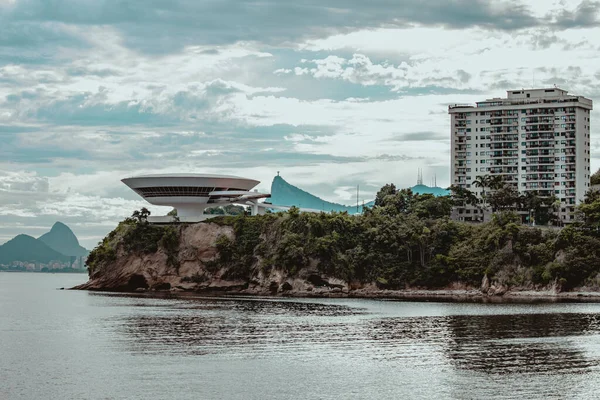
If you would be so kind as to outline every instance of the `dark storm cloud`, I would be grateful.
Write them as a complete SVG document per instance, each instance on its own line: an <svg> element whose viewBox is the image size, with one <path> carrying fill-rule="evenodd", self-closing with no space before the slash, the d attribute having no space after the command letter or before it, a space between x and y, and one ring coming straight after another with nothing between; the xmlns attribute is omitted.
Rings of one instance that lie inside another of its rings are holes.
<svg viewBox="0 0 600 400"><path fill-rule="evenodd" d="M269 44L280 44L305 38L360 29L386 26L403 27L416 24L451 28L482 27L501 30L514 30L540 25L544 22L533 16L526 6L514 0L499 3L486 0L431 0L424 2L416 2L412 0L313 0L293 1L271 0L232 0L210 1L185 0L163 1L151 0L122 2L114 0L81 1L77 0L24 0L0 13L0 22L9 22L15 33L6 39L13 42L44 40L38 31L28 34L17 28L23 24L31 28L50 22L72 25L88 25L111 26L123 33L125 43L130 47L151 53L159 53L176 51L183 46L197 44L225 44L241 41L256 41ZM574 25L580 22L589 23L576 13L572 19ZM66 35L59 35L51 40L72 40ZM566 21L569 17L568 13L560 16L560 21Z"/></svg>

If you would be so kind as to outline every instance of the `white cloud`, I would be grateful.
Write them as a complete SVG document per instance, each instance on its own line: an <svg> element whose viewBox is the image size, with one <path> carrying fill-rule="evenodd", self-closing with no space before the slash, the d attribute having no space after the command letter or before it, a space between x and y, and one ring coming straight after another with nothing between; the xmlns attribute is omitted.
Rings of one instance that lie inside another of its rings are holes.
<svg viewBox="0 0 600 400"><path fill-rule="evenodd" d="M180 47L155 54L133 47L123 29L111 24L85 25L56 22L53 29L82 41L76 46L60 43L46 59L38 56L33 63L18 59L0 64L0 215L12 224L0 233L0 242L11 235L64 219L91 243L134 209L146 204L120 182L123 177L144 173L191 172L242 174L263 181L257 189L268 192L272 178L279 169L287 180L330 201L349 202L354 186L360 183L365 200L371 200L380 185L393 181L400 187L414 184L416 168L424 168L426 177L437 173L439 185L449 184L449 157L447 104L479 101L483 98L503 96L505 88L558 85L575 93L595 98L600 97L599 27L557 29L547 26L508 31L481 28L447 29L423 25L370 28L345 26L344 32L325 28L310 31L313 39L276 46L259 42L230 42L224 45L197 45L192 38ZM526 3L538 18L577 10L580 0L531 0ZM592 138L592 169L600 167L600 143ZM293 163L284 157L288 154L299 157ZM591 114L594 120L600 119L600 110ZM493 4L491 12L506 5Z"/></svg>

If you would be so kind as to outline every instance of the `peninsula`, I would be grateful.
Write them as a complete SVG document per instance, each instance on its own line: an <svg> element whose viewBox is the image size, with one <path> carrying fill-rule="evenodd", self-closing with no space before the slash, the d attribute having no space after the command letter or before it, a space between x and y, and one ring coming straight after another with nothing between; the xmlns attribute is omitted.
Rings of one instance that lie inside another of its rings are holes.
<svg viewBox="0 0 600 400"><path fill-rule="evenodd" d="M593 295L600 286L600 240L597 228L600 223L600 195L590 192L578 210L580 221L561 228L526 226L516 211L498 206L490 222L474 224L449 220L450 209L458 202L465 201L464 192L453 187L452 196L421 195L387 185L380 190L373 206L360 215L341 213L301 213L295 206L286 212L258 215L220 216L201 223L160 225L148 224L140 212L122 222L91 253L87 261L90 280L76 289L123 291L147 291L158 290L301 296L403 297L436 295L481 296L572 296Z"/></svg>

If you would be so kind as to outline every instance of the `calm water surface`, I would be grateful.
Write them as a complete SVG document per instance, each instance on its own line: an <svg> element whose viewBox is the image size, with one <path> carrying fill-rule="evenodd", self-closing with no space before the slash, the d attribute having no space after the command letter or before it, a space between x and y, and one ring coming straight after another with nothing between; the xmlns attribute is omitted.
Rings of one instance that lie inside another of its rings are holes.
<svg viewBox="0 0 600 400"><path fill-rule="evenodd" d="M600 304L587 303L529 304L497 304L336 300L236 298L154 298L56 290L86 281L85 275L0 273L0 399L419 399L572 398L591 399L600 397Z"/></svg>

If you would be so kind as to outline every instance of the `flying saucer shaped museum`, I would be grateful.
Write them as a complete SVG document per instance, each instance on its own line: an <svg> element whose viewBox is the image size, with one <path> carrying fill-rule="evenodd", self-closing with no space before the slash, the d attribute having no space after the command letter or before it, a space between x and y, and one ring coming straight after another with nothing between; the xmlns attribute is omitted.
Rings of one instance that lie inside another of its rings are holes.
<svg viewBox="0 0 600 400"><path fill-rule="evenodd" d="M178 216L186 219L193 218L201 219L204 209L233 203L243 205L248 205L252 207L252 214L258 214L259 199L267 198L271 195L251 190L260 183L259 181L235 176L203 174L162 174L140 176L122 179L124 183L151 204L162 206L170 206L177 209Z"/></svg>

